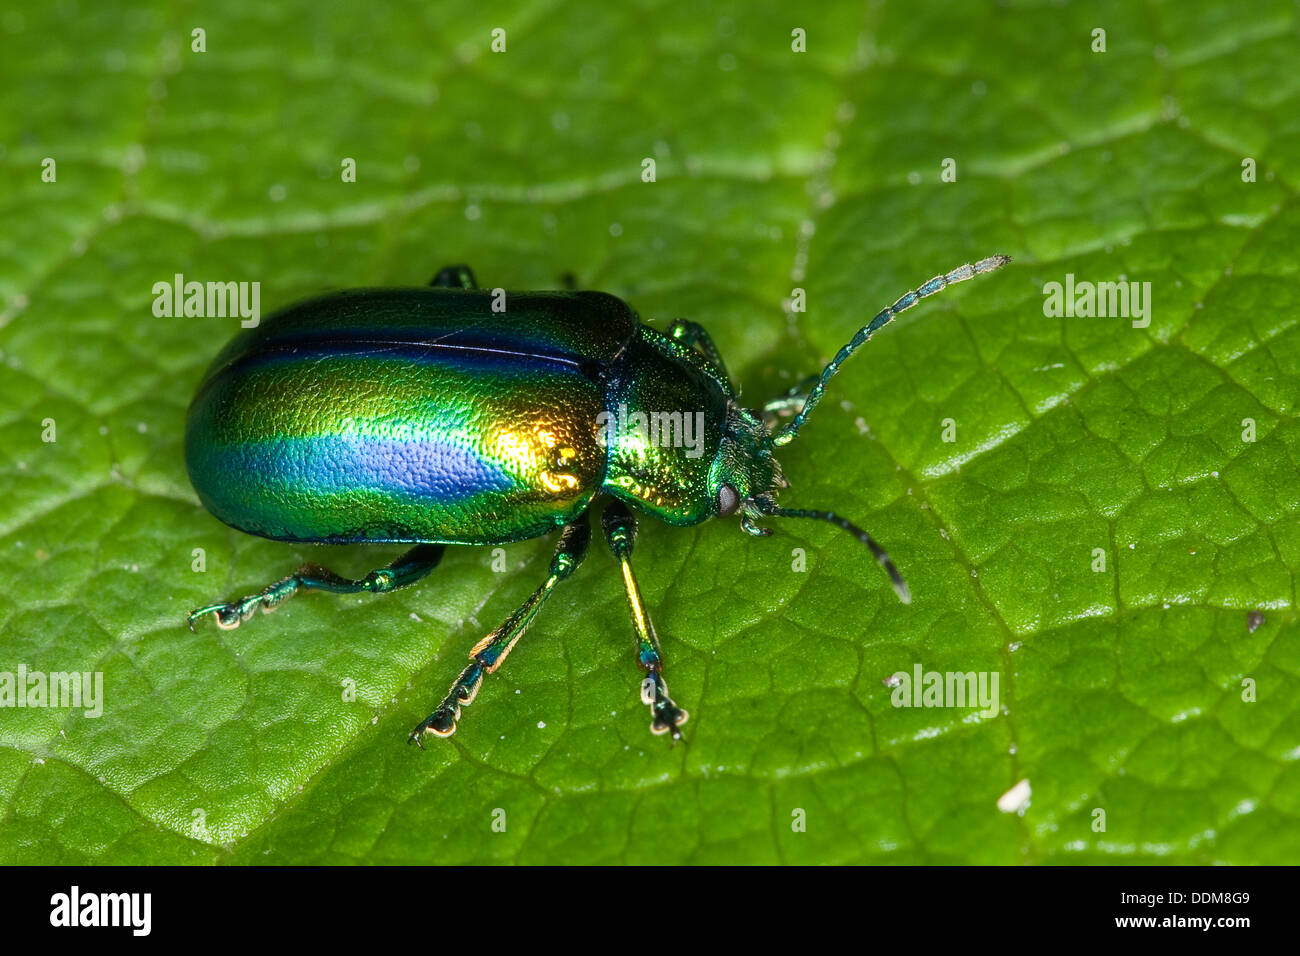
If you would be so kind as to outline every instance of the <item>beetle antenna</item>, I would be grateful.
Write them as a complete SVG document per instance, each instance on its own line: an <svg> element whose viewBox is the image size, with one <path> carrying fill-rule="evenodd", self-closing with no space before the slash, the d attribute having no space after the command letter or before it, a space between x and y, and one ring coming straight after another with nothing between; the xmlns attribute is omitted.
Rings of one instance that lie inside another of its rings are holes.
<svg viewBox="0 0 1300 956"><path fill-rule="evenodd" d="M824 510L790 509L779 507L774 504L765 509L765 513L776 517L807 518L828 522L848 532L869 548L880 566L885 570L900 601L905 604L911 604L910 589L887 553L867 532L846 519L833 512Z"/></svg>
<svg viewBox="0 0 1300 956"><path fill-rule="evenodd" d="M878 330L886 325L900 313L910 308L922 299L938 293L948 286L997 269L1011 261L1009 256L998 255L983 259L975 263L961 266L943 275L936 276L913 291L907 293L890 306L882 310L847 343L824 369L815 385L809 393L801 409L789 423L773 433L771 441L777 447L792 441L822 397L826 384L838 371L841 365Z"/></svg>

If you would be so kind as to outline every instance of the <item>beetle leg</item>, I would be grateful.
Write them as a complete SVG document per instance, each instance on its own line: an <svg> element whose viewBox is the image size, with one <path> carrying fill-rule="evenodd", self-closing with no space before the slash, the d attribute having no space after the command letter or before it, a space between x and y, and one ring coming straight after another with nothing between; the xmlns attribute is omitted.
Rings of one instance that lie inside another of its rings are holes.
<svg viewBox="0 0 1300 956"><path fill-rule="evenodd" d="M669 326L666 334L671 338L689 348L697 348L714 367L724 381L731 383L721 354L708 332L701 324L684 318L677 318Z"/></svg>
<svg viewBox="0 0 1300 956"><path fill-rule="evenodd" d="M813 374L806 377L799 383L780 395L766 402L762 407L760 414L769 432L773 431L779 423L781 418L785 418L802 408L813 388L819 380L819 375Z"/></svg>
<svg viewBox="0 0 1300 956"><path fill-rule="evenodd" d="M187 619L192 631L196 621L205 614L213 613L221 629L232 629L250 618L259 607L268 613L302 589L317 590L339 593L382 593L413 584L434 569L445 551L445 544L421 544L411 549L385 567L372 571L363 579L347 579L317 565L305 565L289 576L269 586L259 593L235 602L213 604L194 610Z"/></svg>
<svg viewBox="0 0 1300 956"><path fill-rule="evenodd" d="M657 637L652 621L645 608L630 562L636 531L636 518L622 502L611 501L602 515L602 525L608 546L620 564L627 598L636 635L639 665L648 672L640 690L642 701L650 707L652 719L651 729L654 734L670 733L674 740L681 740L680 725L687 721L689 714L672 701L662 674L663 662Z"/></svg>
<svg viewBox="0 0 1300 956"><path fill-rule="evenodd" d="M478 286L473 272L467 265L459 264L445 267L439 271L429 284L434 287L464 289L476 289Z"/></svg>
<svg viewBox="0 0 1300 956"><path fill-rule="evenodd" d="M422 737L427 733L446 738L455 732L461 709L473 701L485 675L499 668L531 622L546 599L559 582L569 577L585 557L590 539L590 525L585 511L581 517L565 526L550 563L549 576L509 618L475 645L470 652L471 663L465 668L436 710L411 731L408 742L414 741L423 749Z"/></svg>

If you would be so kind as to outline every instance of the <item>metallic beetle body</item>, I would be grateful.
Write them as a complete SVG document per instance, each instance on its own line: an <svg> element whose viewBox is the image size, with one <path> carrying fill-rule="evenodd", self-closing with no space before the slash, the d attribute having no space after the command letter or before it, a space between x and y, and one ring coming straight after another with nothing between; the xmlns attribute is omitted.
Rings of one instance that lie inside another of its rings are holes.
<svg viewBox="0 0 1300 956"><path fill-rule="evenodd" d="M340 543L367 542L506 543L542 535L576 518L602 490L670 524L691 525L712 516L707 475L717 452L729 396L725 385L696 353L643 324L620 299L597 292L494 293L490 289L360 289L299 303L236 337L213 362L188 411L186 450L188 473L206 508L239 530L281 540ZM612 431L601 423L612 416L663 410L695 415L704 425L695 456Z"/></svg>
<svg viewBox="0 0 1300 956"><path fill-rule="evenodd" d="M479 289L467 265L440 270L428 289L354 289L292 306L235 338L218 356L199 386L186 418L186 461L191 480L205 507L230 526L273 539L329 543L406 542L414 546L385 566L350 579L311 563L251 595L194 609L189 625L211 614L222 628L237 627L258 611L271 611L298 592L381 593L409 586L434 571L448 544L503 544L561 530L544 581L507 619L472 648L469 662L437 708L409 734L412 741L454 733L463 708L475 699L485 675L498 669L554 589L580 566L589 546L592 504L602 498L601 532L622 573L653 732L678 738L688 714L669 697L658 639L631 566L636 524L633 510L677 526L738 514L741 530L758 537L772 533L758 520L795 518L828 521L869 547L903 603L912 600L907 585L886 553L867 532L830 510L781 507L776 499L788 485L774 452L794 439L845 360L900 313L948 286L1001 267L1008 259L997 255L935 277L875 314L817 375L754 409L741 408L719 351L704 327L683 317L661 333L649 327L621 300L600 292L507 292Z"/></svg>

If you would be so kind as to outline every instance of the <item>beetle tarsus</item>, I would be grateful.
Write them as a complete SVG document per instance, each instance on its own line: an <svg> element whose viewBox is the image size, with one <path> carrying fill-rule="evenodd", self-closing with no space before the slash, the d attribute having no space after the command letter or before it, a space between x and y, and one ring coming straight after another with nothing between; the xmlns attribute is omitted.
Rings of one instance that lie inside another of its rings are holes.
<svg viewBox="0 0 1300 956"><path fill-rule="evenodd" d="M670 734L673 741L682 740L682 734L678 728L690 718L688 712L677 706L669 695L666 683L658 670L652 670L643 683L642 688L642 701L649 705L652 717L650 731L656 735Z"/></svg>
<svg viewBox="0 0 1300 956"><path fill-rule="evenodd" d="M261 594L236 602L209 605L192 611L187 619L191 631L196 631L195 622L207 614L213 614L220 630L232 630L251 617L262 599Z"/></svg>
<svg viewBox="0 0 1300 956"><path fill-rule="evenodd" d="M453 704L450 708L444 703L427 718L413 729L408 738L408 742L414 742L423 750L423 738L427 733L444 738L449 737L455 733L460 712L458 707Z"/></svg>
<svg viewBox="0 0 1300 956"><path fill-rule="evenodd" d="M689 712L670 704L655 714L650 726L651 732L657 735L671 734L671 740L678 741L684 739L679 727L689 719Z"/></svg>

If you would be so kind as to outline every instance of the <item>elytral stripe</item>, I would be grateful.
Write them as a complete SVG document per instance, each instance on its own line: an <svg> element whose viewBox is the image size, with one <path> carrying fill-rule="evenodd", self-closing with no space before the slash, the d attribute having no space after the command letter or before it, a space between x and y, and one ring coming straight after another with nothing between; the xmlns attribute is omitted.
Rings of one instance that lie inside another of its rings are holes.
<svg viewBox="0 0 1300 956"><path fill-rule="evenodd" d="M344 493L357 490L378 490L441 501L455 501L483 492L506 491L515 483L503 468L452 442L436 440L394 440L378 436L352 435L348 436L277 438L228 446L215 452L221 459L219 467L228 473L257 475L272 491L305 494Z"/></svg>

